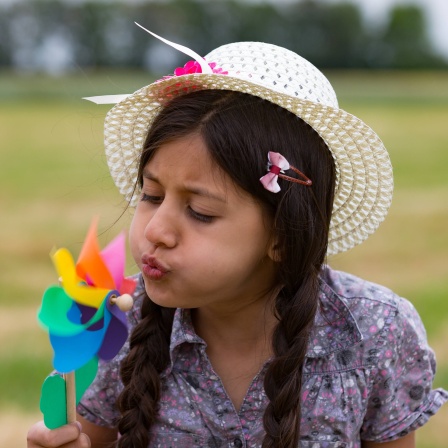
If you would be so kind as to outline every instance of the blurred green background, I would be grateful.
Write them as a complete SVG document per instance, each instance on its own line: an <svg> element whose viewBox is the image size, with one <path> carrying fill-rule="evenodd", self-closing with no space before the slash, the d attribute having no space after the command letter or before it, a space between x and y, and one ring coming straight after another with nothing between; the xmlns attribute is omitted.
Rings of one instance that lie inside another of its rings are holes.
<svg viewBox="0 0 448 448"><path fill-rule="evenodd" d="M38 406L41 383L51 368L51 351L46 333L37 326L35 315L45 288L56 280L49 254L52 248L64 246L77 255L92 217L99 214L102 245L112 239L120 230L128 227L132 212L128 210L109 177L102 146L103 121L108 108L83 101L81 97L110 93L129 93L159 77L137 66L103 68L100 62L85 64L71 62L71 69L52 75L41 73L39 69L20 69L0 57L0 201L1 207L0 262L0 446L23 447L27 428L40 417ZM448 72L438 58L436 66L426 65L417 70L396 67L369 69L362 65L350 70L329 64L323 69L335 88L341 107L364 120L380 135L390 153L395 172L395 193L390 215L376 233L362 245L330 260L331 265L387 286L413 302L423 318L430 342L437 354L438 364L436 386L448 388L448 176ZM446 448L445 426L448 419L448 410L446 405L418 434L418 446L424 448ZM196 49L187 36L176 40ZM186 36L195 34L185 23L182 29ZM136 272L133 262L128 261L128 274ZM254 33L274 32L268 28ZM133 27L131 17L125 26ZM209 49L206 39L201 45Z"/></svg>

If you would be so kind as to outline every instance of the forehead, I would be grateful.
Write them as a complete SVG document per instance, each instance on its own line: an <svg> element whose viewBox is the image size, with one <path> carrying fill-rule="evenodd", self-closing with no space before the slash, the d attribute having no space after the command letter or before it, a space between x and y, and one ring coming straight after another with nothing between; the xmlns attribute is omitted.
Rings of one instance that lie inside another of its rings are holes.
<svg viewBox="0 0 448 448"><path fill-rule="evenodd" d="M206 165L210 168L215 165L209 154L209 152L202 137L198 134L194 133L194 134L189 135L169 141L163 144L156 150L154 155L151 159L148 164L161 168L181 164L187 168L194 163L199 163L202 165Z"/></svg>
<svg viewBox="0 0 448 448"><path fill-rule="evenodd" d="M170 141L160 146L145 167L143 171L144 177L154 177L162 183L176 181L179 183L198 183L212 185L219 189L226 188L232 184L230 178L217 164L212 158L202 138L199 134L194 134Z"/></svg>

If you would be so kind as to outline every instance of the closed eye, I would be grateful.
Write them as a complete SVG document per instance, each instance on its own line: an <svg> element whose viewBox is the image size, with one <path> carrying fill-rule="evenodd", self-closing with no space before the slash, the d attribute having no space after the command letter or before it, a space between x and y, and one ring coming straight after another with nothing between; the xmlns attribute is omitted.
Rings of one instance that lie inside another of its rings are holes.
<svg viewBox="0 0 448 448"><path fill-rule="evenodd" d="M188 208L188 212L190 216L194 219L204 223L211 223L214 219L216 217L212 216L203 214L196 211L189 206Z"/></svg>
<svg viewBox="0 0 448 448"><path fill-rule="evenodd" d="M140 200L143 202L148 202L154 204L161 204L163 201L163 196L156 196L148 195L142 192Z"/></svg>
<svg viewBox="0 0 448 448"><path fill-rule="evenodd" d="M198 221L205 223L211 223L215 217L213 216L203 214L196 211L189 205L187 209L190 217ZM147 202L151 204L159 205L163 202L164 198L163 196L159 196L149 195L142 192L140 200L143 202Z"/></svg>

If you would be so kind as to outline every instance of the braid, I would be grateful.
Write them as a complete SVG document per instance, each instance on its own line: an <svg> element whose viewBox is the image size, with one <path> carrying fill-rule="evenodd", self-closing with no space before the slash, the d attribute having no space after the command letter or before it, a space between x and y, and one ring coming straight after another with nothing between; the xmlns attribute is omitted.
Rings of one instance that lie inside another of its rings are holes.
<svg viewBox="0 0 448 448"><path fill-rule="evenodd" d="M128 355L121 364L121 378L125 387L118 399L117 404L122 416L119 422L118 427L121 437L118 442L118 448L147 448L149 441L149 429L155 421L157 416L161 387L159 374L167 367L169 360L169 342L174 314L174 310L158 306L145 295L142 307L141 320L133 330L130 340L130 350Z"/></svg>
<svg viewBox="0 0 448 448"><path fill-rule="evenodd" d="M302 384L302 372L308 341L309 332L313 322L317 306L317 275L309 275L304 280L292 300L281 294L276 298L276 310L280 319L273 335L273 348L275 357L269 367L265 377L264 386L266 394L270 401L265 411L263 420L266 433L262 448L292 448L298 446L298 438L300 433L301 411L299 396Z"/></svg>
<svg viewBox="0 0 448 448"><path fill-rule="evenodd" d="M264 382L265 391L269 401L263 419L266 434L262 443L262 448L295 448L299 445L301 418L301 395L303 368L311 330L319 302L319 275L326 256L328 236L333 198L333 190L335 171L330 154L324 143L311 128L300 123L301 131L300 135L304 139L302 148L314 148L314 152L308 154L305 161L310 164L306 169L316 182L311 190L299 190L289 187L282 198L282 202L278 209L275 224L279 241L280 275L280 284L284 285L275 302L275 311L279 321L273 334L272 343L274 358L267 371ZM304 199L300 207L293 201L296 194L304 194Z"/></svg>

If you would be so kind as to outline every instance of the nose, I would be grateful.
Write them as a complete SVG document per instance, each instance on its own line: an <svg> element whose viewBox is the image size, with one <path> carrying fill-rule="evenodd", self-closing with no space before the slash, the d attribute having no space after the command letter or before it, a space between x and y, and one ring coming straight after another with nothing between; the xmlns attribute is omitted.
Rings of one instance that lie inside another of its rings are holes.
<svg viewBox="0 0 448 448"><path fill-rule="evenodd" d="M177 245L178 237L178 230L176 226L176 218L174 215L173 209L168 202L166 198L157 208L145 227L145 238L151 243L156 246L163 246L171 249Z"/></svg>

